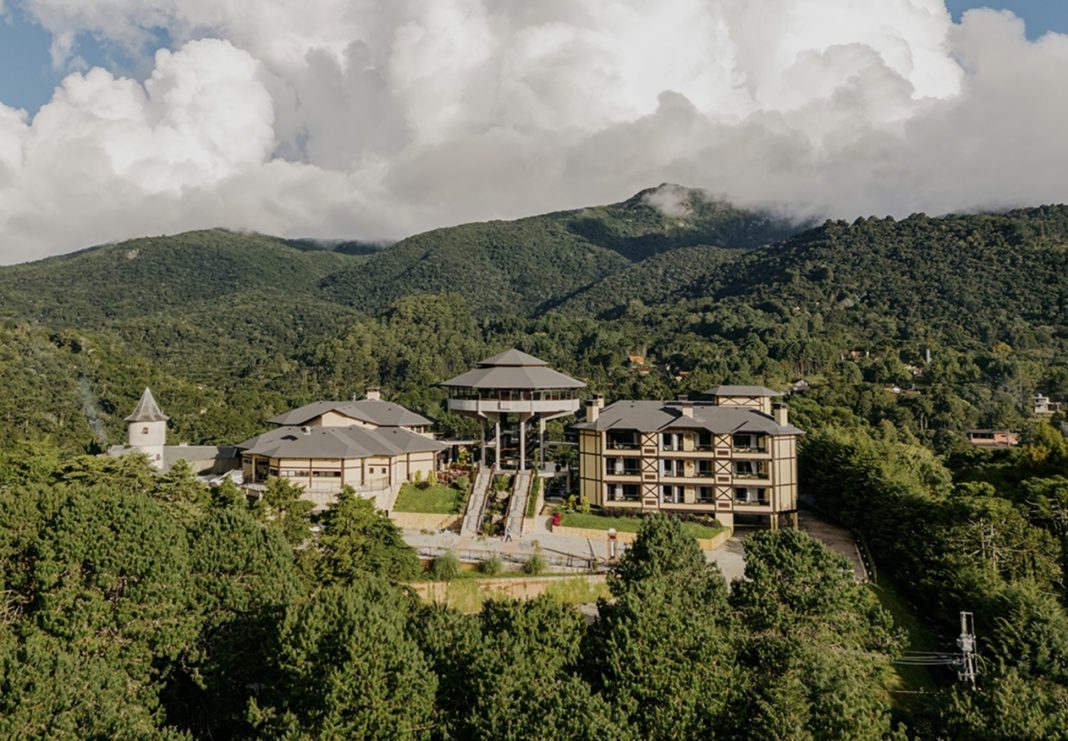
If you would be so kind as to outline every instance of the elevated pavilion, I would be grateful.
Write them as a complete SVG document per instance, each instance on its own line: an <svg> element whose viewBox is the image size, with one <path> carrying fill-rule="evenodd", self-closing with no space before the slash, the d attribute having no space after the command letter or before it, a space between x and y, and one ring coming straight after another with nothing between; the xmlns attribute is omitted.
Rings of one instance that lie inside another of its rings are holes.
<svg viewBox="0 0 1068 741"><path fill-rule="evenodd" d="M481 448L481 463L488 466L487 449L493 449L493 466L497 469L516 467L519 471L528 467L528 447L527 426L534 420L538 422L537 447L541 463L545 458L545 421L575 413L581 408L578 393L586 384L548 367L545 361L514 348L479 362L478 367L442 383L449 393L447 407L450 412L479 419L482 423ZM514 455L510 447L502 448L502 432L506 438L512 432L516 433L518 445ZM487 428L491 424L493 428L493 442L487 441Z"/></svg>

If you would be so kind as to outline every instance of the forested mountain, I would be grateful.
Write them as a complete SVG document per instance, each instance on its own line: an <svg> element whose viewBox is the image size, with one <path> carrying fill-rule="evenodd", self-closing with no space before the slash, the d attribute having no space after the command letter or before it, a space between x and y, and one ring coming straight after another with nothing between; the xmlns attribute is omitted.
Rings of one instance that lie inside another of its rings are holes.
<svg viewBox="0 0 1068 741"><path fill-rule="evenodd" d="M362 264L348 268L323 281L326 292L340 302L371 312L408 293L463 290L476 314L531 312L550 306L603 279L628 271L632 264L671 250L697 245L744 249L774 242L802 228L789 220L759 211L742 210L708 198L704 194L664 184L614 205L554 213L507 222L499 221L464 225L420 234L401 241Z"/></svg>
<svg viewBox="0 0 1068 741"><path fill-rule="evenodd" d="M814 385L811 395L874 422L887 418L944 447L972 426L1020 426L1031 393L1068 394L1068 208L1056 206L994 214L835 221L765 245L792 227L766 214L735 210L695 193L663 185L615 205L418 234L369 256L344 254L331 245L212 230L96 248L78 254L0 269L0 311L7 324L0 340L12 392L0 405L0 440L48 437L61 446L82 449L96 439L88 420L111 442L123 435L121 418L149 382L167 406L175 436L190 442L225 442L255 433L265 418L287 406L323 396L348 397L373 384L437 417L442 415L439 379L462 371L481 356L514 344L535 353L614 398L687 394L723 381L761 381L781 388L804 376ZM462 432L461 421L443 419L447 430ZM644 367L629 367L629 355L644 356Z"/></svg>
<svg viewBox="0 0 1068 741"><path fill-rule="evenodd" d="M195 302L210 301L219 315L225 315L230 297L240 294L312 295L322 277L366 258L291 243L278 238L216 229L163 237L145 238L94 248L32 263L5 267L0 271L0 315L34 320L53 326L97 327L111 320L121 320L149 314L183 313Z"/></svg>

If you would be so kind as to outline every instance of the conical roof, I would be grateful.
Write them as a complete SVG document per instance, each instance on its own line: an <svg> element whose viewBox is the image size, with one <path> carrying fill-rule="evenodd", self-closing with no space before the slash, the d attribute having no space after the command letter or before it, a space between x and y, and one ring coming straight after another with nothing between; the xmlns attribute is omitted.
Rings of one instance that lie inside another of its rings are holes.
<svg viewBox="0 0 1068 741"><path fill-rule="evenodd" d="M547 366L548 363L534 356L513 348L491 357L480 361L479 365L483 367L501 366L518 367L530 367Z"/></svg>
<svg viewBox="0 0 1068 741"><path fill-rule="evenodd" d="M124 421L131 422L147 422L166 421L170 418L162 412L152 394L151 390L147 386L132 414L126 417Z"/></svg>
<svg viewBox="0 0 1068 741"><path fill-rule="evenodd" d="M547 362L514 348L479 362L479 367L439 384L446 387L458 387L484 389L560 389L583 388L586 384L548 367Z"/></svg>

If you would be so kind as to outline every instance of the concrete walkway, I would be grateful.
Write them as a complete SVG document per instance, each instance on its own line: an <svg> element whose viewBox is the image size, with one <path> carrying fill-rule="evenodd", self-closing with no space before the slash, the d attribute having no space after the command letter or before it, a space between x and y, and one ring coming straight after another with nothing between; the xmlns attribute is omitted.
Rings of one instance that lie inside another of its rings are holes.
<svg viewBox="0 0 1068 741"><path fill-rule="evenodd" d="M573 568L577 570L604 563L608 558L608 542L555 534L549 529L550 517L538 516L535 531L506 541L501 538L457 534L448 530L430 534L407 530L402 534L406 543L425 554L450 550L463 557L486 559L495 555L506 561L522 563L539 548L552 568ZM798 517L800 528L846 558L853 567L859 582L868 577L850 533L809 510L803 510ZM744 539L759 529L743 527L736 529L732 536L719 549L704 552L708 562L717 564L728 583L741 578L744 574Z"/></svg>

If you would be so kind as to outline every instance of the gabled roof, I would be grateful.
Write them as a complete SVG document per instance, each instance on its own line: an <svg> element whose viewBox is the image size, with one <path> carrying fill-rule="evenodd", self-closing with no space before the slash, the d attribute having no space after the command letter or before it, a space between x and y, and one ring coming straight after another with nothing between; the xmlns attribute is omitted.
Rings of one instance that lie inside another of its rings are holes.
<svg viewBox="0 0 1068 741"><path fill-rule="evenodd" d="M693 416L685 415L677 402L652 401L619 401L600 411L596 422L581 422L573 425L574 429L603 431L614 429L631 429L643 432L656 432L674 429L702 429L715 434L728 434L738 432L748 432L781 435L798 435L804 433L792 425L779 425L773 417L752 408L703 404L693 404Z"/></svg>
<svg viewBox="0 0 1068 741"><path fill-rule="evenodd" d="M548 367L545 361L515 349L512 349L481 361L478 367L439 384L446 387L456 387L486 389L557 389L584 388L586 384Z"/></svg>
<svg viewBox="0 0 1068 741"><path fill-rule="evenodd" d="M398 404L380 400L363 399L354 401L320 401L311 403L272 418L267 422L278 425L302 425L329 412L336 412L347 417L381 427L419 427L433 425L432 421Z"/></svg>
<svg viewBox="0 0 1068 741"><path fill-rule="evenodd" d="M725 397L771 397L782 396L783 394L763 386L753 385L718 385L704 392L706 395Z"/></svg>
<svg viewBox="0 0 1068 741"><path fill-rule="evenodd" d="M375 456L393 456L414 452L437 452L447 449L446 445L428 437L399 428L373 429L354 427L317 427L308 429L286 425L246 441L237 446L245 452L269 457L286 458L361 458Z"/></svg>
<svg viewBox="0 0 1068 741"><path fill-rule="evenodd" d="M125 417L125 421L133 423L142 422L149 422L166 421L170 418L162 412L152 394L149 388L146 387L139 401L131 415Z"/></svg>

